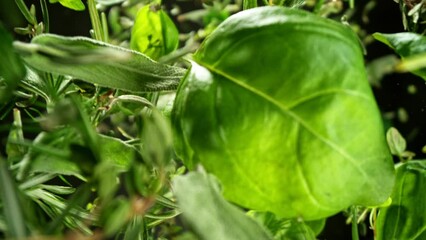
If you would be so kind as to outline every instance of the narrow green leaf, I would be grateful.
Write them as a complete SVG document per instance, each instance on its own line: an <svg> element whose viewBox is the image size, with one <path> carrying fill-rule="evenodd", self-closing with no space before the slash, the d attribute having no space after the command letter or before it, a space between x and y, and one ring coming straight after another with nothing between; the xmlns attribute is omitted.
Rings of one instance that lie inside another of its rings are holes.
<svg viewBox="0 0 426 240"><path fill-rule="evenodd" d="M49 33L50 29L50 22L48 9L46 0L40 0L40 2L42 13L43 18L44 30L45 33Z"/></svg>
<svg viewBox="0 0 426 240"><path fill-rule="evenodd" d="M92 188L91 184L84 184L79 186L72 196L67 200L66 205L54 220L50 223L45 232L45 233L50 235L56 231L61 228L61 222L67 219L70 219L69 215L77 213L81 210L83 210L79 207L87 203L92 192ZM50 189L46 185L42 185L43 188L52 192L63 192L63 189L57 188L60 186L51 186ZM74 215L72 221L75 221L75 224L78 225L81 216L76 217ZM65 193L69 194L69 191ZM64 194L64 193L58 193L59 194ZM75 188L69 188L74 189Z"/></svg>
<svg viewBox="0 0 426 240"><path fill-rule="evenodd" d="M221 195L219 185L214 176L198 172L192 172L184 176L178 176L173 179L173 188L178 201L178 204L182 212L182 216L192 230L198 235L200 239L207 240L218 240L253 239L259 240L272 238L258 223L246 215L239 209L226 201Z"/></svg>
<svg viewBox="0 0 426 240"><path fill-rule="evenodd" d="M7 236L11 238L18 239L23 239L26 235L26 231L25 222L19 200L18 195L18 191L4 159L0 155L0 198L4 207L2 208L4 214L6 225L8 229Z"/></svg>
<svg viewBox="0 0 426 240"><path fill-rule="evenodd" d="M137 216L132 219L131 223L127 225L126 230L125 229L123 240L130 240L139 239L143 239L145 227L144 226L145 224L142 216Z"/></svg>
<svg viewBox="0 0 426 240"><path fill-rule="evenodd" d="M162 10L156 3L144 6L140 9L136 17L134 27L133 25L130 45L132 49L136 50L145 54L155 60L157 60L161 57L177 49L179 41L178 36L178 31L176 27L165 11Z"/></svg>
<svg viewBox="0 0 426 240"><path fill-rule="evenodd" d="M408 240L417 240L424 239L419 236L426 236L426 202L425 198L426 188L426 160L412 160L398 166L396 172L396 183L391 196L392 202L389 207L381 208L376 223L376 232L377 240L401 239Z"/></svg>
<svg viewBox="0 0 426 240"><path fill-rule="evenodd" d="M402 57L402 62L398 65L396 65L396 70L404 72L409 71L421 77L426 81L426 37L419 34L408 32L402 33L388 34L376 33L372 36L377 40L387 45L393 49L396 53Z"/></svg>
<svg viewBox="0 0 426 240"><path fill-rule="evenodd" d="M12 46L12 42L13 40L10 34L6 30L0 22L0 24L0 80L0 104L5 103L12 95L13 91L18 85L25 75L26 71L21 59L19 57L15 52Z"/></svg>
<svg viewBox="0 0 426 240"><path fill-rule="evenodd" d="M24 0L15 0L15 2L23 15L28 22L29 23L33 25L37 25L37 21L35 17L30 11L27 7Z"/></svg>
<svg viewBox="0 0 426 240"><path fill-rule="evenodd" d="M34 38L30 44L18 42L14 43L15 48L20 52L26 62L30 65L39 70L72 76L88 82L111 88L116 88L133 92L155 91L176 89L179 81L185 73L185 69L157 63L146 56L137 52L84 37L66 37L50 34L44 34Z"/></svg>

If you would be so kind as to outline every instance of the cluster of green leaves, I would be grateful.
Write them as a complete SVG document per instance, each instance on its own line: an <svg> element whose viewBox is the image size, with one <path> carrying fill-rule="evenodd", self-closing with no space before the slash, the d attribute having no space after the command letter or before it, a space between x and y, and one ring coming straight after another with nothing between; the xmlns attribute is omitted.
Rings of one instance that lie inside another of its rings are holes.
<svg viewBox="0 0 426 240"><path fill-rule="evenodd" d="M385 137L380 114L368 83L362 56L363 50L355 33L347 25L323 18L344 8L324 1L264 1L264 5L279 5L260 7L257 1L207 1L202 9L179 15L177 19L195 21L205 27L195 32L181 34L160 1L87 0L92 25L91 38L61 36L49 33L49 16L46 0L41 0L42 21L38 21L34 6L28 8L22 0L14 0L28 23L26 28L17 28L15 32L32 37L30 42L14 41L12 35L0 24L0 131L5 132L0 151L0 237L16 239L51 236L132 239L315 239L324 227L327 218L341 211L350 211L354 239L358 238L357 224L370 212L371 225L378 239L421 239L426 233L424 195L426 168L423 160L413 160L404 140L396 129L391 128ZM397 61L396 70L411 71L424 78L424 38L414 33L378 34L374 37L393 48L405 60ZM83 12L86 8L81 0L58 0L62 6ZM390 153L400 158L395 175ZM182 57L191 58L190 63L183 61ZM314 13L295 8L304 7Z"/></svg>

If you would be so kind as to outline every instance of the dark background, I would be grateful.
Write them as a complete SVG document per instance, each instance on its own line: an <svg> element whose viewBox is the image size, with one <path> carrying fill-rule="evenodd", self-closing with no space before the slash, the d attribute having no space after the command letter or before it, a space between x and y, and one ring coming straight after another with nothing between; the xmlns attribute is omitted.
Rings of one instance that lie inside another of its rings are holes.
<svg viewBox="0 0 426 240"><path fill-rule="evenodd" d="M384 118L386 127L392 126L396 127L406 139L408 144L408 149L416 154L416 159L421 159L425 158L425 154L421 151L423 146L426 145L426 85L424 80L411 74L391 74L386 76L381 82L381 86L373 88L379 106L384 115L393 117ZM376 0L376 7L368 13L369 23L364 23L360 20L362 11L358 10L350 21L355 21L361 25L361 27L369 33L379 32L386 33L394 33L404 31L398 4L391 0ZM78 35L83 36L89 36L89 31L91 27L88 11L79 12L73 11L63 7L58 4L49 4L51 24L51 32L58 34L72 36ZM351 239L351 226L345 224L346 217L340 214L328 219L326 227L318 239L331 239L329 240ZM0 7L0 19L11 32L15 26L25 27L25 21L22 17L13 0L1 0ZM367 50L366 63L384 55L393 54L393 51L383 44L378 42L374 42L366 46ZM197 1L164 1L165 5L169 7L173 4L179 4L183 12L202 7L201 2ZM402 108L408 115L407 121L400 121L396 116ZM360 10L368 1L354 0ZM188 24L183 27L182 23L177 23L181 31L188 31ZM373 239L372 231L367 231L368 235L360 239ZM28 37L15 35L15 38L25 41L29 41ZM27 3L39 6L39 1L35 0L28 0ZM409 92L407 88L416 88L415 94ZM3 129L0 133L0 135L8 133ZM189 25L195 30L197 25ZM40 8L36 10L40 14Z"/></svg>

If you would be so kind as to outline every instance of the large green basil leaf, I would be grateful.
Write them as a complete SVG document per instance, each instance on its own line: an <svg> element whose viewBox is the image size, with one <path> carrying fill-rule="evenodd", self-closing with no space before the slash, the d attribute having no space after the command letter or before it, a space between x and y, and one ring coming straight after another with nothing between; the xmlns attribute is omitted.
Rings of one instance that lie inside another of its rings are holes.
<svg viewBox="0 0 426 240"><path fill-rule="evenodd" d="M253 239L259 240L268 239L272 239L269 233L264 229L253 219L246 215L242 211L225 200L220 193L220 188L218 183L214 176L204 173L196 172L192 172L184 176L178 176L173 179L173 188L178 201L178 205L182 211L182 216L191 229L197 234L200 239L209 240L216 240Z"/></svg>
<svg viewBox="0 0 426 240"><path fill-rule="evenodd" d="M50 34L44 34L34 38L30 44L15 42L15 47L21 54L26 62L31 66L40 70L76 77L88 82L111 88L116 88L134 92L168 90L175 89L186 70L181 68L158 63L138 52L105 43L84 37L66 37Z"/></svg>
<svg viewBox="0 0 426 240"><path fill-rule="evenodd" d="M376 225L376 232L377 240L400 239L408 240L423 239L419 236L426 234L426 201L425 197L426 189L426 161L420 161L409 161L397 167L396 174L396 183L391 196L392 200L392 204L388 207L380 209Z"/></svg>
<svg viewBox="0 0 426 240"><path fill-rule="evenodd" d="M220 25L214 33L206 39L194 57L196 61L179 87L172 114L175 131L175 145L177 153L188 167L192 168L199 163L221 180L224 190L224 196L229 200L250 209L273 212L280 218L302 217L306 220L314 220L330 216L351 205L376 205L385 201L390 195L394 181L393 163L386 143L380 114L366 77L361 47L356 36L348 27L303 11L278 7L264 7L244 11L233 16Z"/></svg>
<svg viewBox="0 0 426 240"><path fill-rule="evenodd" d="M398 70L406 70L410 71L426 80L426 37L415 33L404 32L404 33L387 34L377 33L373 34L374 38L379 41L380 41L395 50L395 52L403 58L402 64L407 65L404 63L405 59L411 59L410 66L405 66L401 65L396 67L401 69Z"/></svg>
<svg viewBox="0 0 426 240"><path fill-rule="evenodd" d="M157 60L161 57L177 49L179 42L179 33L176 27L165 11L161 9L155 9L159 7L157 4L150 4L141 8L136 16L135 23L132 29L132 33L130 45L132 49L136 50L145 54L155 60Z"/></svg>

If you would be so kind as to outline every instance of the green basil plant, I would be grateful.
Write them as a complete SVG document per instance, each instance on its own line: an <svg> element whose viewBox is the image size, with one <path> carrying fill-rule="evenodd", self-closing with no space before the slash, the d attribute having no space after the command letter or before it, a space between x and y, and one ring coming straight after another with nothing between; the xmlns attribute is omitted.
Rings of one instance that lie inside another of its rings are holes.
<svg viewBox="0 0 426 240"><path fill-rule="evenodd" d="M260 211L270 211L281 217L291 218L298 217L307 220L320 219L334 214L352 205L375 206L385 201L391 193L394 182L394 167L386 142L380 114L367 80L363 60L363 51L356 36L349 27L304 11L279 7L260 7L235 14L220 25L203 43L194 56L192 66L179 86L172 114L177 154L188 168L193 169L201 165L220 180L225 198L243 207Z"/></svg>

